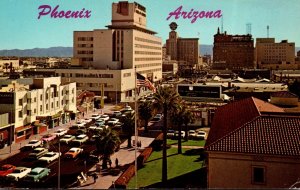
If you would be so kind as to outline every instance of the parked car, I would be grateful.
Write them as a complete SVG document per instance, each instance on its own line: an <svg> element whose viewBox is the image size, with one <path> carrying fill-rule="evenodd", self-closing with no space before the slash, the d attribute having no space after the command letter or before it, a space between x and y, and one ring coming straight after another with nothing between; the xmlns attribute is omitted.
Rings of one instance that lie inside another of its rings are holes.
<svg viewBox="0 0 300 190"><path fill-rule="evenodd" d="M39 160L39 161L48 163L52 162L57 159L58 159L61 154L62 153L54 152L49 152L45 154L37 160Z"/></svg>
<svg viewBox="0 0 300 190"><path fill-rule="evenodd" d="M196 132L195 130L189 130L188 132L188 136L191 138L195 138L197 133Z"/></svg>
<svg viewBox="0 0 300 190"><path fill-rule="evenodd" d="M29 152L28 158L35 159L37 159L41 157L45 154L48 153L48 149L40 147L41 148L35 148L30 154Z"/></svg>
<svg viewBox="0 0 300 190"><path fill-rule="evenodd" d="M79 155L80 154L83 152L83 149L79 148L72 148L66 153L65 154L66 158L77 158Z"/></svg>
<svg viewBox="0 0 300 190"><path fill-rule="evenodd" d="M13 169L13 172L7 175L7 180L12 181L18 181L26 176L31 170L31 168L21 167L16 167L14 171Z"/></svg>
<svg viewBox="0 0 300 190"><path fill-rule="evenodd" d="M131 111L133 109L129 106L125 106L121 111L121 112L126 111Z"/></svg>
<svg viewBox="0 0 300 190"><path fill-rule="evenodd" d="M42 141L40 140L30 140L29 143L24 146L23 149L33 149L41 146L42 145Z"/></svg>
<svg viewBox="0 0 300 190"><path fill-rule="evenodd" d="M75 129L84 128L86 124L85 122L81 122L79 121L75 123L68 129Z"/></svg>
<svg viewBox="0 0 300 190"><path fill-rule="evenodd" d="M122 112L120 111L115 111L112 113L112 117L116 118L121 116L122 114Z"/></svg>
<svg viewBox="0 0 300 190"><path fill-rule="evenodd" d="M102 115L99 117L105 121L109 120L109 116L105 114L106 115Z"/></svg>
<svg viewBox="0 0 300 190"><path fill-rule="evenodd" d="M66 134L67 132L67 130L65 129L59 129L53 133L58 137L60 137Z"/></svg>
<svg viewBox="0 0 300 190"><path fill-rule="evenodd" d="M53 141L56 137L56 135L54 134L47 134L45 135L41 138L42 143L43 142L48 142Z"/></svg>
<svg viewBox="0 0 300 190"><path fill-rule="evenodd" d="M75 140L75 136L69 135L64 135L59 141L62 143L64 143L69 144L74 138Z"/></svg>
<svg viewBox="0 0 300 190"><path fill-rule="evenodd" d="M105 123L105 121L104 120L100 118L101 119L96 120L95 123L96 126L104 125Z"/></svg>
<svg viewBox="0 0 300 190"><path fill-rule="evenodd" d="M94 121L99 119L100 117L100 115L98 114L92 114L90 118L91 119Z"/></svg>
<svg viewBox="0 0 300 190"><path fill-rule="evenodd" d="M47 177L50 173L50 169L47 168L37 167L33 169L25 176L24 181L29 182L38 182L42 180L43 178Z"/></svg>
<svg viewBox="0 0 300 190"><path fill-rule="evenodd" d="M89 140L90 143L95 143L96 139L100 136L98 135L93 135Z"/></svg>
<svg viewBox="0 0 300 190"><path fill-rule="evenodd" d="M88 136L84 134L80 134L82 135L79 135L76 137L75 138L72 142L72 144L75 144L80 146L81 145L87 141L88 140Z"/></svg>
<svg viewBox="0 0 300 190"><path fill-rule="evenodd" d="M204 131L198 131L195 137L195 138L199 139L204 140L206 136L206 132Z"/></svg>
<svg viewBox="0 0 300 190"><path fill-rule="evenodd" d="M106 122L108 123L107 124L110 126L112 126L118 123L119 121L120 120L116 118L112 118Z"/></svg>
<svg viewBox="0 0 300 190"><path fill-rule="evenodd" d="M87 133L87 129L85 128L79 128L81 129L77 129L75 133L75 136L82 135L82 134L86 134Z"/></svg>
<svg viewBox="0 0 300 190"><path fill-rule="evenodd" d="M172 130L168 130L167 133L167 138L171 138L174 137L174 132L176 131Z"/></svg>
<svg viewBox="0 0 300 190"><path fill-rule="evenodd" d="M0 178L2 179L8 175L9 174L13 172L16 167L16 166L9 164L4 164L6 165L2 165L0 168Z"/></svg>
<svg viewBox="0 0 300 190"><path fill-rule="evenodd" d="M82 118L80 122L82 123L86 123L87 124L93 121L91 120L93 119L88 118L84 118L83 120Z"/></svg>
<svg viewBox="0 0 300 190"><path fill-rule="evenodd" d="M177 138L179 135L179 131L175 131L174 133L174 137ZM185 132L183 131L181 131L181 138L184 138L185 136Z"/></svg>

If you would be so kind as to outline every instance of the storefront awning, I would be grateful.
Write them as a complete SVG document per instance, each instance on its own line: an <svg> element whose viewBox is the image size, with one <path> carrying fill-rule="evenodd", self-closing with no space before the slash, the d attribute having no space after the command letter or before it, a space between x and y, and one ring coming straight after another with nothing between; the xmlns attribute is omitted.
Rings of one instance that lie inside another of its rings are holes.
<svg viewBox="0 0 300 190"><path fill-rule="evenodd" d="M30 127L32 126L23 126L16 128L15 131L18 132L25 131L32 128Z"/></svg>

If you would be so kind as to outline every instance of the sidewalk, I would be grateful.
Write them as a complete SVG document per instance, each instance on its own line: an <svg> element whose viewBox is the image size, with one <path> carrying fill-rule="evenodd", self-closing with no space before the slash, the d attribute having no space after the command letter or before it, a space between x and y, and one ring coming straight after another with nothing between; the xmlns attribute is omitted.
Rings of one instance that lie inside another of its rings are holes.
<svg viewBox="0 0 300 190"><path fill-rule="evenodd" d="M121 176L123 172L122 171L118 172L118 168L115 167L115 159L118 158L119 162L119 167L121 167L127 164L134 162L135 158L135 153L134 148L127 149L127 141L126 141L121 144L121 146L120 150L113 155L111 156L112 164L112 168L106 169L108 170L101 170L101 172L100 173L96 172L98 174L98 178L94 184L94 182L93 177L89 176L86 182L85 182L80 186L73 189L107 189L112 186L115 181ZM138 157L143 149L151 144L154 139L155 138L142 137L138 137L138 140L141 141L142 147L137 150L137 157ZM89 170L91 172L95 172L96 170L96 165ZM116 171L117 175L113 175L113 171ZM133 135L132 139L133 141L135 137ZM112 172L109 171L111 170Z"/></svg>

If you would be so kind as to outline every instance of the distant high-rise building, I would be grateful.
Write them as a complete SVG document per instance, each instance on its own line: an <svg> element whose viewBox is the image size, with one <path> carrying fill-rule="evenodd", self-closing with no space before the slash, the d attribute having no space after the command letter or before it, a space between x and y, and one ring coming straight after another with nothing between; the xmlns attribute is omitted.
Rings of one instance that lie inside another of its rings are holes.
<svg viewBox="0 0 300 190"><path fill-rule="evenodd" d="M180 38L178 34L175 30L177 29L177 24L173 21L170 25L171 30L172 30L169 34L169 39L166 40L166 54L170 56L171 60L177 60L180 64L184 64L188 65L193 66L198 63L199 51L199 38Z"/></svg>
<svg viewBox="0 0 300 190"><path fill-rule="evenodd" d="M296 63L295 62L295 43L284 40L278 43L275 43L275 39L273 38L257 38L256 41L256 47L255 51L257 67L261 69L272 69L270 70L279 69L287 69L285 70L293 69L297 69L298 67Z"/></svg>
<svg viewBox="0 0 300 190"><path fill-rule="evenodd" d="M220 33L219 27L217 32L214 36L213 59L213 69L242 69L246 68L250 69L255 68L254 59L254 44L253 39L251 34L243 35L227 35L226 30L225 33Z"/></svg>

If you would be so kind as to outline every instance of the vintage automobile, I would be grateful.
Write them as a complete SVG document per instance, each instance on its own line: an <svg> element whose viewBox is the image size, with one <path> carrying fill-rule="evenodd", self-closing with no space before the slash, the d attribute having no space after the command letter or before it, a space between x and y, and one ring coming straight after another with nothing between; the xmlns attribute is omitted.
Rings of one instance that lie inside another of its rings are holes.
<svg viewBox="0 0 300 190"><path fill-rule="evenodd" d="M120 120L116 118L112 118L107 121L107 125L111 126L116 125L119 121Z"/></svg>
<svg viewBox="0 0 300 190"><path fill-rule="evenodd" d="M59 129L52 134L54 134L58 137L60 137L66 134L67 132L67 130L65 129L61 129L63 128Z"/></svg>
<svg viewBox="0 0 300 190"><path fill-rule="evenodd" d="M42 145L42 141L40 140L31 140L27 143L29 144L27 144L22 148L25 150L29 149L33 149L41 146Z"/></svg>
<svg viewBox="0 0 300 190"><path fill-rule="evenodd" d="M98 126L104 125L105 123L106 122L102 119L99 119L95 121L95 125Z"/></svg>
<svg viewBox="0 0 300 190"><path fill-rule="evenodd" d="M42 180L43 178L47 177L50 173L50 169L47 168L37 167L33 169L24 177L24 181L29 182L38 182Z"/></svg>
<svg viewBox="0 0 300 190"><path fill-rule="evenodd" d="M206 132L204 131L197 131L197 133L195 137L197 139L204 140L206 136Z"/></svg>
<svg viewBox="0 0 300 190"><path fill-rule="evenodd" d="M84 134L80 134L82 135L78 135L77 138L76 136L74 140L72 140L72 144L79 145L79 146L86 142L88 140L88 136Z"/></svg>
<svg viewBox="0 0 300 190"><path fill-rule="evenodd" d="M37 159L41 157L45 154L48 153L48 149L40 147L41 148L35 148L30 154L29 152L28 158L33 159Z"/></svg>
<svg viewBox="0 0 300 190"><path fill-rule="evenodd" d="M83 149L79 148L72 148L67 152L65 153L65 157L68 158L73 158L73 159L78 157L80 153L81 154L83 151Z"/></svg>
<svg viewBox="0 0 300 190"><path fill-rule="evenodd" d="M75 136L69 135L64 135L59 141L62 143L68 144L73 140L75 139Z"/></svg>
<svg viewBox="0 0 300 190"><path fill-rule="evenodd" d="M44 135L41 139L41 141L45 142L49 142L54 140L56 137L56 135L54 134L48 134Z"/></svg>
<svg viewBox="0 0 300 190"><path fill-rule="evenodd" d="M2 178L2 179L8 175L9 174L13 172L13 171L16 167L16 166L9 164L4 164L6 165L2 165L0 168L0 178Z"/></svg>
<svg viewBox="0 0 300 190"><path fill-rule="evenodd" d="M54 152L49 152L45 154L37 160L39 160L39 161L48 163L52 162L57 159L58 159L61 154L62 153Z"/></svg>
<svg viewBox="0 0 300 190"><path fill-rule="evenodd" d="M109 120L109 116L107 115L102 115L99 117L105 121Z"/></svg>
<svg viewBox="0 0 300 190"><path fill-rule="evenodd" d="M91 119L94 121L99 119L100 117L100 115L98 114L92 114L90 118Z"/></svg>
<svg viewBox="0 0 300 190"><path fill-rule="evenodd" d="M21 167L16 167L14 171L11 173L7 175L7 180L10 181L18 181L26 176L31 170L31 168Z"/></svg>

